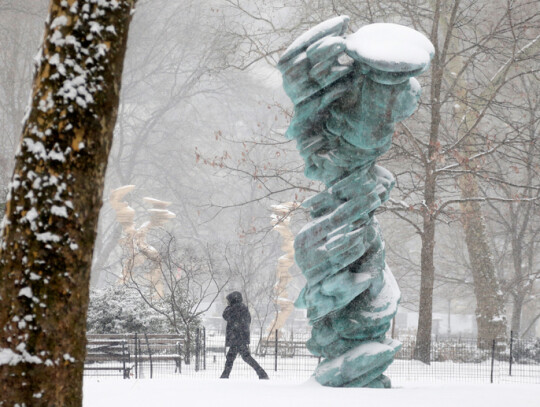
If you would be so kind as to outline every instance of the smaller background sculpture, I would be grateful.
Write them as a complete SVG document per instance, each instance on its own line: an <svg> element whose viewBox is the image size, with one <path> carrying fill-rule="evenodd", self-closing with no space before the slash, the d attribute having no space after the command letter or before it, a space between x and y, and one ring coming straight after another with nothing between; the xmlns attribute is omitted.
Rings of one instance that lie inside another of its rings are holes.
<svg viewBox="0 0 540 407"><path fill-rule="evenodd" d="M290 224L292 212L300 205L294 202L288 202L278 205L273 205L272 210L271 221L274 228L281 236L282 240L281 249L286 253L278 259L277 278L276 284L274 288L275 293L276 317L270 325L268 336L268 340L275 339L276 331L278 332L278 338L282 334L281 330L294 309L294 300L290 298L290 294L288 291L288 286L292 279L292 276L289 271L294 262L294 236L290 228Z"/></svg>
<svg viewBox="0 0 540 407"><path fill-rule="evenodd" d="M147 242L147 235L149 230L163 226L171 219L177 217L174 213L166 209L172 203L148 197L143 198L143 201L153 206L147 210L150 219L137 228L135 225L135 210L125 201L123 201L124 197L136 187L133 185L126 185L112 191L109 202L116 212L116 218L123 230L123 235L119 242L126 254L121 276L118 283L126 284L130 278L142 278L149 282L153 290L152 295L156 295L162 297L164 293L164 286L161 274L161 269L160 264L162 260L159 251ZM150 270L141 275L133 276L133 271L144 264L147 259L151 262Z"/></svg>

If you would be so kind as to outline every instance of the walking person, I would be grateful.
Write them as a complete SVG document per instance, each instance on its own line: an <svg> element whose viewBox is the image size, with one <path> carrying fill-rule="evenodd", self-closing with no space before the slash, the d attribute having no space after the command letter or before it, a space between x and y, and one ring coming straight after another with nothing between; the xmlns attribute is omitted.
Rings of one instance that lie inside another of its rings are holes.
<svg viewBox="0 0 540 407"><path fill-rule="evenodd" d="M240 354L243 360L254 369L260 379L270 379L264 370L254 359L251 355L249 349L251 316L247 307L243 302L242 293L235 291L226 296L228 304L223 313L223 317L227 323L226 328L226 339L225 346L229 348L226 357L226 361L224 370L220 378L229 378L230 373L237 355Z"/></svg>

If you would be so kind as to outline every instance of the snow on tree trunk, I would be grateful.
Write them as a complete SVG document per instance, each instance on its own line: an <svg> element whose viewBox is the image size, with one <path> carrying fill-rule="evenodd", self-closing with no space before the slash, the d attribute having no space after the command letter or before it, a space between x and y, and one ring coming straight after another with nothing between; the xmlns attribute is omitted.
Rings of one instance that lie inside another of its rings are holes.
<svg viewBox="0 0 540 407"><path fill-rule="evenodd" d="M42 47L38 53L30 107L24 122L22 137L8 194L5 217L2 222L0 254L0 340L0 404L12 406L82 406L82 381L85 352L85 332L90 270L106 167L116 117L128 29L135 0L51 0Z"/></svg>
<svg viewBox="0 0 540 407"><path fill-rule="evenodd" d="M462 220L474 284L474 290L477 302L476 313L478 332L478 345L484 347L489 347L493 339L505 336L506 332L506 320L503 294L499 287L491 254L491 250L487 242L486 227L481 208L478 202L465 200L460 204L462 213ZM471 174L460 177L458 183L463 199L478 197L478 184Z"/></svg>

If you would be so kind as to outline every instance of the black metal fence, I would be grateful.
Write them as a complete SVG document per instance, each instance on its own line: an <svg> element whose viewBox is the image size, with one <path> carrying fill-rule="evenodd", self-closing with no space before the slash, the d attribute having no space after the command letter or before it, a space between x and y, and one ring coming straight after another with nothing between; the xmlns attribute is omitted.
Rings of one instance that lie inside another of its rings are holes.
<svg viewBox="0 0 540 407"><path fill-rule="evenodd" d="M527 383L540 383L540 339L517 339L512 336L505 339L487 341L476 338L458 338L434 339L431 346L430 363L426 364L414 359L415 337L398 338L404 345L387 371L390 377L397 378L401 381L415 381L482 382L499 383L504 382Z"/></svg>
<svg viewBox="0 0 540 407"><path fill-rule="evenodd" d="M406 382L529 383L540 383L540 339L517 339L512 337L497 341L482 341L470 338L434 338L432 342L430 363L426 364L414 359L415 337L408 336L398 338L404 345L386 372L395 385ZM179 335L151 335L141 334L119 335L88 335L88 354L85 366L85 376L112 376L130 378L194 377L203 378L219 378L225 363L225 337L223 332L202 329L189 341ZM300 382L309 379L320 359L312 355L304 345L311 334L289 332L282 335L263 335L259 333L252 336L250 348L254 357L268 373L272 379ZM256 373L238 357L231 374L231 379L257 378Z"/></svg>
<svg viewBox="0 0 540 407"><path fill-rule="evenodd" d="M85 376L120 376L126 378L151 378L182 373L182 362L190 355L186 350L184 337L179 335L161 334L111 334L105 335L91 334L87 335L87 354L85 362Z"/></svg>

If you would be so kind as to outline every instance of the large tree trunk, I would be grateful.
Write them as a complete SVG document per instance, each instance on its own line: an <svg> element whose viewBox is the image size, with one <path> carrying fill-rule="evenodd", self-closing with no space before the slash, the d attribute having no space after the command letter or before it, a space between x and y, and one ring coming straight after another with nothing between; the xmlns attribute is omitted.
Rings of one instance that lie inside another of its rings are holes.
<svg viewBox="0 0 540 407"><path fill-rule="evenodd" d="M415 349L414 350L414 358L428 364L430 363L431 347L432 317L434 282L435 270L434 259L436 220L434 216L436 191L436 183L435 168L433 162L426 167L426 181L424 193L425 201L425 205L423 209L423 228L421 238L422 243L421 254L421 277L419 307L419 315ZM439 113L437 109L434 113L432 125L432 135L437 136Z"/></svg>
<svg viewBox="0 0 540 407"><path fill-rule="evenodd" d="M431 347L432 317L433 292L434 288L434 249L435 221L429 214L424 216L424 229L422 237L421 262L421 280L419 310L419 316L415 347L414 352L414 358L428 364L430 363Z"/></svg>
<svg viewBox="0 0 540 407"><path fill-rule="evenodd" d="M23 128L22 139L9 191L1 237L0 258L0 348L0 404L8 406L82 406L82 379L85 354L85 331L90 271L106 166L116 119L123 62L131 13L136 0L97 1L93 0L51 0L42 49L38 56L30 109Z"/></svg>
<svg viewBox="0 0 540 407"><path fill-rule="evenodd" d="M484 347L489 347L493 339L504 337L506 333L506 318L504 308L504 299L497 280L491 254L491 250L487 243L486 224L479 203L474 201L466 201L466 199L478 197L478 189L476 181L471 174L460 177L458 184L461 190L462 197L465 201L461 203L462 220L474 284L474 289L477 303L476 316L478 331L478 345Z"/></svg>
<svg viewBox="0 0 540 407"><path fill-rule="evenodd" d="M441 94L445 51L439 48L439 33L440 1L437 1L430 39L435 48L435 53L431 65L431 86L430 90L431 114L429 140L427 155L429 161L425 165L425 175L423 215L423 227L421 235L422 246L421 251L421 278L418 325L414 353L414 358L428 364L431 358L431 339L434 281L435 270L434 259L436 220L436 191L437 187L436 162L434 158L437 153L437 149L441 120Z"/></svg>
<svg viewBox="0 0 540 407"><path fill-rule="evenodd" d="M513 304L511 320L511 329L515 337L519 337L521 333L521 318L523 309L524 297L525 296L517 295L513 297Z"/></svg>

